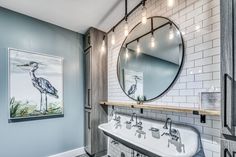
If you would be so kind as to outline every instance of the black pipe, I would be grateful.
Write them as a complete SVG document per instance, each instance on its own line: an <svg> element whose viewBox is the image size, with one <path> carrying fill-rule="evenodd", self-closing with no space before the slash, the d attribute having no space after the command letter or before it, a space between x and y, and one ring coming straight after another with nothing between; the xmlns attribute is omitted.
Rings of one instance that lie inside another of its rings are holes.
<svg viewBox="0 0 236 157"><path fill-rule="evenodd" d="M127 18L128 6L127 6L128 4L127 0L125 0L125 21L127 21Z"/></svg>

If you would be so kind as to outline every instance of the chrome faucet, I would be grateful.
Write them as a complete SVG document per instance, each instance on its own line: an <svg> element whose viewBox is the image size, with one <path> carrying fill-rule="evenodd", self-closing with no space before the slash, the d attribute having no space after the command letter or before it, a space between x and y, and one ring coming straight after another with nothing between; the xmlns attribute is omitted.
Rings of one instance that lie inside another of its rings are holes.
<svg viewBox="0 0 236 157"><path fill-rule="evenodd" d="M142 126L142 122L140 122L142 121L138 122L138 115L135 113L133 113L131 117L131 120L129 121L134 121L133 117L134 118L135 115L135 125L132 126L134 127L138 127L138 128Z"/></svg>
<svg viewBox="0 0 236 157"><path fill-rule="evenodd" d="M170 124L169 129L169 135L173 134L172 133L172 122L171 118L167 118L165 123L163 127L164 129L168 129L168 128L167 124L168 126L168 121L170 123L169 126Z"/></svg>
<svg viewBox="0 0 236 157"><path fill-rule="evenodd" d="M169 133L168 131L168 133L164 132L161 136L166 135L170 137L170 139L168 139L168 148L170 144L172 144L176 146L176 150L179 152L183 152L181 151L185 152L185 148L183 143L182 145L181 135L180 137L180 132L176 129L172 129L172 122L171 118L167 118L165 123L163 127L165 129L169 129ZM168 121L169 123L169 128L168 127Z"/></svg>

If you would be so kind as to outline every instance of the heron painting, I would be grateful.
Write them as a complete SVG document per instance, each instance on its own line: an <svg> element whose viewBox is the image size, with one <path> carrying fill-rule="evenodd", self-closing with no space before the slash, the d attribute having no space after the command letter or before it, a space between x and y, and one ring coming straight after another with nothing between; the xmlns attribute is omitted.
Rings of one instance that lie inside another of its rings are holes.
<svg viewBox="0 0 236 157"><path fill-rule="evenodd" d="M131 97L136 99L137 98L141 96L143 96L143 73L141 72L131 70L127 69L124 69L124 76L125 82L124 80L125 86L125 88L127 95Z"/></svg>
<svg viewBox="0 0 236 157"><path fill-rule="evenodd" d="M10 115L10 119L18 119L46 117L54 116L59 115L63 115L63 59L59 57L40 54L13 49L9 49L9 58L10 96L9 111Z"/></svg>

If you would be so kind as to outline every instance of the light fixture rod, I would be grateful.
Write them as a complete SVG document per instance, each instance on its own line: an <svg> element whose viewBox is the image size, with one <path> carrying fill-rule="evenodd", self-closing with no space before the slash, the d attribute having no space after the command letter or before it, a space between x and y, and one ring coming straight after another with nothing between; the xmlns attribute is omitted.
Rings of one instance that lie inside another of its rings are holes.
<svg viewBox="0 0 236 157"><path fill-rule="evenodd" d="M154 32L153 29L153 17L151 17L151 26L152 36Z"/></svg>
<svg viewBox="0 0 236 157"><path fill-rule="evenodd" d="M147 0L143 0L142 3L143 6L145 6L145 1Z"/></svg>
<svg viewBox="0 0 236 157"><path fill-rule="evenodd" d="M128 9L128 5L127 7L128 3L128 0L125 0L125 20L126 22L128 17L127 15Z"/></svg>
<svg viewBox="0 0 236 157"><path fill-rule="evenodd" d="M128 15L129 16L138 8L142 5L143 5L143 1L142 1L134 7L130 12L127 12L127 16L125 16L115 25L114 24L113 28L112 28L106 33L110 33L113 29L114 28L116 28L121 22L127 18L128 18ZM146 1L147 0L145 0L145 1Z"/></svg>
<svg viewBox="0 0 236 157"><path fill-rule="evenodd" d="M172 24L171 22L168 22L164 24L146 33L142 35L131 41L126 44L126 47L131 43L138 40L143 37L153 32L154 32L159 29L167 25Z"/></svg>

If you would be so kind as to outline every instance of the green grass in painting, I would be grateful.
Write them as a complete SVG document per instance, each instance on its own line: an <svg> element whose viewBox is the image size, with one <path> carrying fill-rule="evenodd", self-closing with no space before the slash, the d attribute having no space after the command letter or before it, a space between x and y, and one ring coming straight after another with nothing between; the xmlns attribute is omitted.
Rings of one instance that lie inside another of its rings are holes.
<svg viewBox="0 0 236 157"><path fill-rule="evenodd" d="M37 105L38 104L33 104L32 102L28 102L16 101L14 97L13 97L10 102L10 117L13 118L28 118L38 116L43 116L58 115L63 114L63 110L62 106L60 102L49 103L48 106L48 111L43 113L38 110Z"/></svg>

